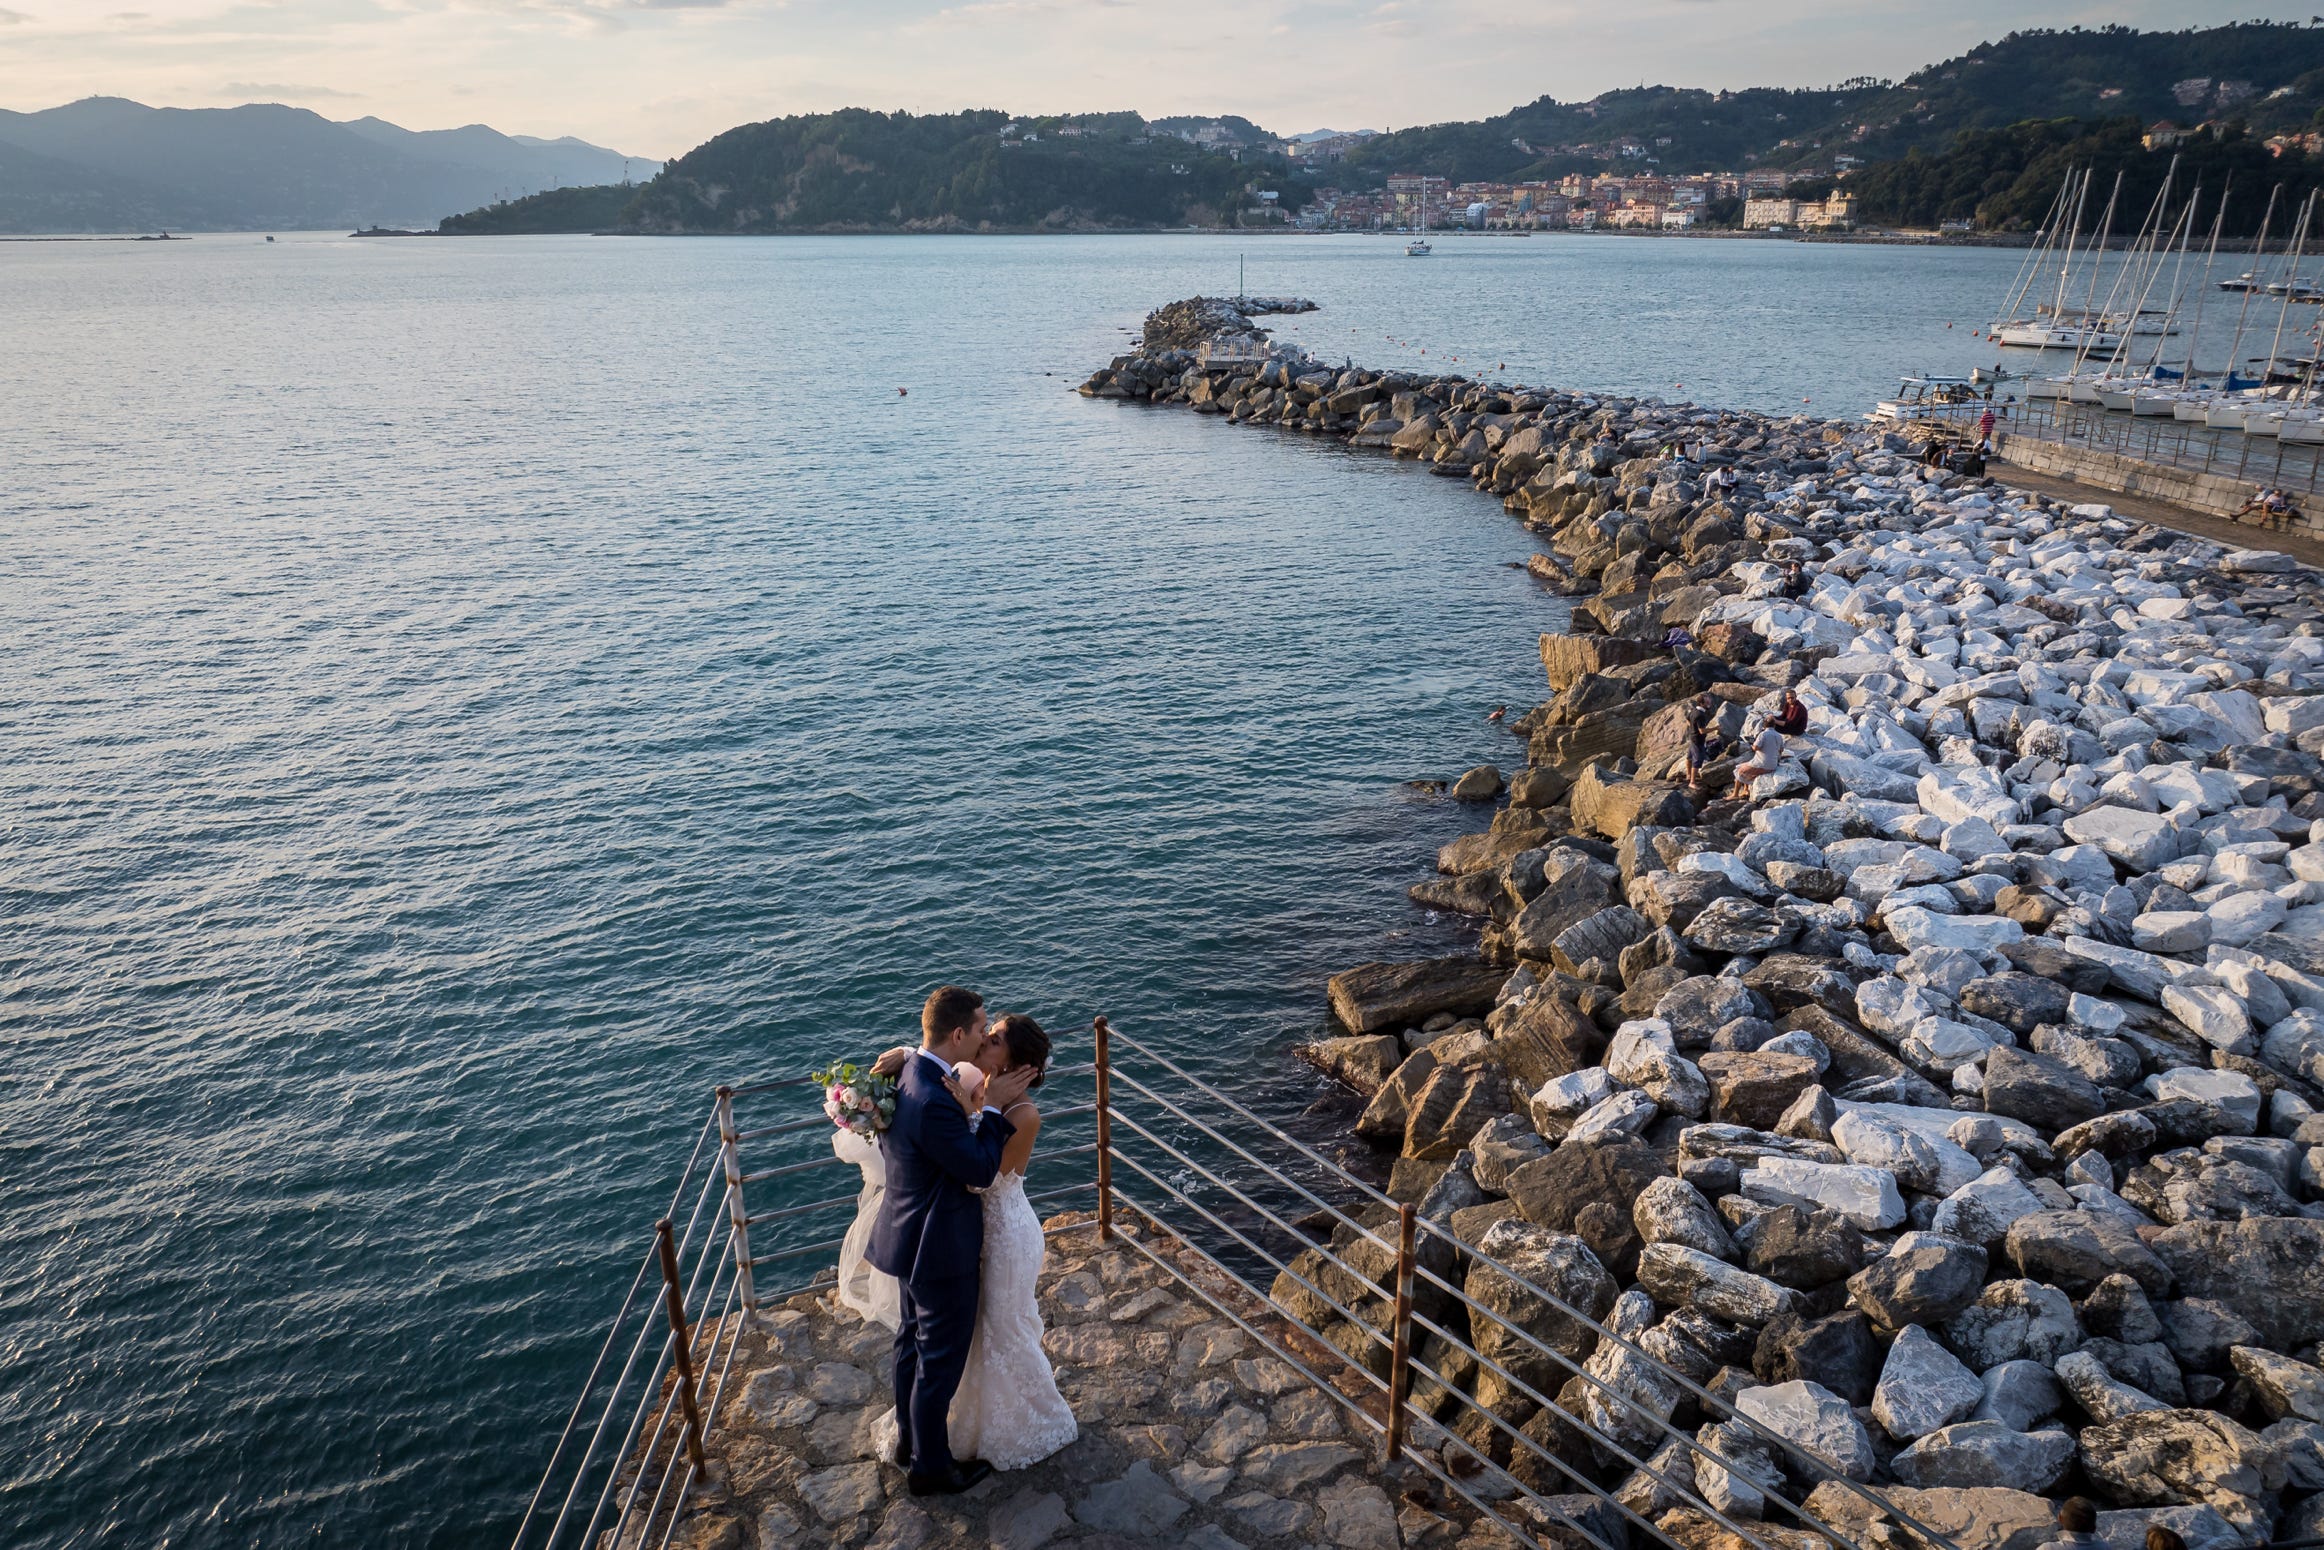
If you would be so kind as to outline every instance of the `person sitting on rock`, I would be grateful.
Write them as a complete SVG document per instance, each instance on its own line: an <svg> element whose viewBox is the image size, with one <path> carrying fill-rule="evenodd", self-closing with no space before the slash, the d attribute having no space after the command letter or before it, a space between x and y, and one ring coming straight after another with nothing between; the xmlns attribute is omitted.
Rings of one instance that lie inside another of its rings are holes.
<svg viewBox="0 0 2324 1550"><path fill-rule="evenodd" d="M1786 599L1795 600L1802 598L1812 585L1805 574L1801 562L1794 560L1786 564L1784 574L1778 588L1779 595Z"/></svg>
<svg viewBox="0 0 2324 1550"><path fill-rule="evenodd" d="M2097 1535L2097 1510L2095 1504L2085 1497L2073 1496L2061 1502L2056 1511L2056 1521L2062 1532L2057 1539L2047 1542L2040 1550L2104 1550L2106 1542Z"/></svg>
<svg viewBox="0 0 2324 1550"><path fill-rule="evenodd" d="M1776 773L1783 755L1784 735L1771 723L1763 726L1752 742L1752 753L1735 771L1731 796L1737 800L1749 797L1751 784L1759 777Z"/></svg>
<svg viewBox="0 0 2324 1550"><path fill-rule="evenodd" d="M1805 734L1808 723L1807 708L1793 689L1787 688L1783 692L1778 709L1767 725L1786 737Z"/></svg>

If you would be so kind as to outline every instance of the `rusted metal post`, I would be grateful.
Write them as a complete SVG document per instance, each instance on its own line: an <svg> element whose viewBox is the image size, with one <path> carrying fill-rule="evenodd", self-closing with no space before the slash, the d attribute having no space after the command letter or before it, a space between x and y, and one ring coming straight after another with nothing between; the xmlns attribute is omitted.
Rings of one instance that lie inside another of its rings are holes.
<svg viewBox="0 0 2324 1550"><path fill-rule="evenodd" d="M658 1221L655 1228L665 1289L668 1319L673 1333L675 1358L688 1455L697 1472L706 1466L694 1370L672 1222L665 1217Z"/></svg>
<svg viewBox="0 0 2324 1550"><path fill-rule="evenodd" d="M1096 1148L1098 1211L1098 1230L1101 1241L1111 1238L1113 1207L1111 1191L1110 1138L1110 1030L1107 1018L1101 1015L1094 1019Z"/></svg>
<svg viewBox="0 0 2324 1550"><path fill-rule="evenodd" d="M1416 1211L1409 1202L1399 1207L1399 1239L1394 1313L1388 1425L1385 1457L1390 1463L1401 1457L1410 1384L1411 1337L1415 1255Z"/></svg>
<svg viewBox="0 0 2324 1550"><path fill-rule="evenodd" d="M726 1199L736 1264L739 1301L746 1313L755 1313L758 1307L753 1276L753 1264L748 1231L748 1215L743 1194L743 1173L739 1158L739 1138L734 1118L731 1087L721 1085L716 1090L716 1116L721 1142L720 1156L727 1182Z"/></svg>

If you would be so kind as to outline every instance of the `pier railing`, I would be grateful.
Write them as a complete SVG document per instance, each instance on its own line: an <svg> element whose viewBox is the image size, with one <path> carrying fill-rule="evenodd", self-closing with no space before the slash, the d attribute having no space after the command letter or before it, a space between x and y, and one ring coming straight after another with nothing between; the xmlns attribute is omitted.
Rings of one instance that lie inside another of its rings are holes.
<svg viewBox="0 0 2324 1550"><path fill-rule="evenodd" d="M2036 399L1996 406L2005 455L2010 438L2050 442L2078 450L2105 452L2152 464L2310 495L2324 493L2324 444L2292 441L2169 418L2143 416L2060 399ZM1959 421L1970 438L1983 405L1975 405Z"/></svg>
<svg viewBox="0 0 2324 1550"><path fill-rule="evenodd" d="M1146 1261L1334 1401L1380 1447L1382 1465L1410 1469L1532 1550L1626 1550L1624 1540L1698 1550L1662 1523L1673 1509L1732 1534L1748 1550L1800 1550L1803 1530L1840 1550L1875 1550L1883 1541L1810 1509L1808 1493L1829 1480L1858 1500L1848 1522L1894 1522L1925 1550L1959 1550L1944 1536L1642 1347L1638 1340L1464 1239L1448 1221L1421 1214L1157 1050L1096 1020L1091 1063L1052 1070L1052 1078L1089 1078L1092 1100L1047 1111L1065 1145L1042 1152L1042 1168L1090 1155L1091 1173L1029 1198L1040 1204L1093 1196L1098 1237ZM753 1210L748 1195L845 1165L835 1155L797 1157L802 1137L828 1150L830 1128L804 1078L719 1089L666 1216L638 1268L520 1527L515 1550L575 1546L638 1550L670 1543L701 1479L743 1323L759 1308L834 1284L827 1266L776 1292L772 1267L836 1254L844 1238L805 1226L857 1208L856 1192ZM772 1097L795 1117L738 1130L736 1109ZM1482 1276L1522 1318L1487 1304L1469 1290ZM1489 1373L1500 1398L1488 1405L1471 1393ZM1619 1471L1630 1488L1608 1491L1596 1479ZM1086 1214L1050 1224L1086 1230ZM1601 1533L1610 1512L1628 1532ZM1072 1141L1085 1115L1094 1139ZM1560 1343L1533 1325L1566 1330Z"/></svg>
<svg viewBox="0 0 2324 1550"><path fill-rule="evenodd" d="M710 1465L711 1443L746 1320L789 1299L835 1285L834 1262L862 1196L859 1171L835 1153L817 1085L804 1076L716 1089L665 1214L645 1235L644 1251L516 1532L514 1550L647 1550L670 1543ZM1071 1094L1094 1074L1087 1062L1052 1065L1043 1095L1065 1094L1045 1108L1046 1132L1063 1143L1044 1151L1044 1162L1090 1156L1095 1143L1074 1141L1096 1106ZM1028 1197L1054 1210L1093 1197L1096 1180L1070 1162L1061 1172L1074 1181ZM835 1174L858 1179L857 1187L829 1194Z"/></svg>

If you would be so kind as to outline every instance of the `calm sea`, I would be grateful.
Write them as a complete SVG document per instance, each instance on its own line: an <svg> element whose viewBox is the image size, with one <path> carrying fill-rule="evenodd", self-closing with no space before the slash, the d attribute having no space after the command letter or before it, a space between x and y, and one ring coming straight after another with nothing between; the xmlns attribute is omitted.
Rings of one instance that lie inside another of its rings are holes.
<svg viewBox="0 0 2324 1550"><path fill-rule="evenodd" d="M489 1546L504 1542L716 1082L779 1074L909 1037L920 996L944 976L1068 1027L1101 1010L1288 1113L1314 1094L1280 1052L1318 1027L1328 972L1452 940L1402 897L1464 816L1398 786L1516 751L1481 715L1540 695L1532 637L1564 616L1520 571L1525 535L1467 486L1325 444L1071 395L1154 303L1235 286L1314 296L1326 309L1282 326L1332 356L1851 416L1908 370L1962 370L2020 255L1753 242L1443 238L1426 262L1381 239L348 240L211 236L186 244L0 244L0 1545Z"/></svg>

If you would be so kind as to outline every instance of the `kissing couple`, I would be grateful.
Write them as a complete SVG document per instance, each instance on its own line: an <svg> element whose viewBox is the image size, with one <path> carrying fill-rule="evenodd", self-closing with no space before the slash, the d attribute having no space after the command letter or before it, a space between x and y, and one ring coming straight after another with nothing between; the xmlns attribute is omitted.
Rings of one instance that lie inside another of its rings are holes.
<svg viewBox="0 0 2324 1550"><path fill-rule="evenodd" d="M873 1070L898 1078L897 1107L879 1142L886 1186L863 1258L899 1283L894 1379L895 1411L880 1424L880 1453L905 1469L913 1496L962 1493L998 1469L1023 1469L1074 1441L1079 1430L1042 1349L1043 1326L1035 1295L1046 1249L1041 1224L1024 1192L1024 1179L1042 1120L1028 1093L1043 1081L1051 1043L1037 1021L1020 1013L989 1021L981 995L946 985L931 993L922 1010L922 1043L882 1054Z"/></svg>

